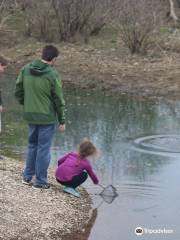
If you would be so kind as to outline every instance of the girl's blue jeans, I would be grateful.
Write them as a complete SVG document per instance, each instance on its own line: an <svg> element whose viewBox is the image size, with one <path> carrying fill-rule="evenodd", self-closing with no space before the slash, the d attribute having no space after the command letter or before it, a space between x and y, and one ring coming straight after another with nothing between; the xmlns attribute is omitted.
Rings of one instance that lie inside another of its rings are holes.
<svg viewBox="0 0 180 240"><path fill-rule="evenodd" d="M36 179L35 180L35 184L41 186L47 184L47 172L50 162L50 149L54 132L55 128L55 124L45 125L39 125L29 124L28 146L28 150L25 169L24 168L23 174L24 178L25 178L30 181L35 174Z"/></svg>

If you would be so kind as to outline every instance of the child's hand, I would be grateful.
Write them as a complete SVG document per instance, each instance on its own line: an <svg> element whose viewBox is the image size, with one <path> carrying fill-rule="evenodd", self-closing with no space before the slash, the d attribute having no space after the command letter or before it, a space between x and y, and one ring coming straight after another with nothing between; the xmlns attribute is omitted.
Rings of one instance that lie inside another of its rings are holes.
<svg viewBox="0 0 180 240"><path fill-rule="evenodd" d="M65 131L65 127L66 129L65 124L61 124L59 125L59 129L61 132Z"/></svg>

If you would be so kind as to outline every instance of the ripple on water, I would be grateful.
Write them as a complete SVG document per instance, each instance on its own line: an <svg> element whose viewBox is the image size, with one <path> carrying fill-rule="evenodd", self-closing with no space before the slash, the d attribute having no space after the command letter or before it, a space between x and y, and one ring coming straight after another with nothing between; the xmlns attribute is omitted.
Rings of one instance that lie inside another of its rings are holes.
<svg viewBox="0 0 180 240"><path fill-rule="evenodd" d="M119 186L118 191L119 195L127 197L136 198L154 198L159 192L160 187L156 185L147 184L143 183L138 183L134 182L134 183L123 183Z"/></svg>
<svg viewBox="0 0 180 240"><path fill-rule="evenodd" d="M163 156L179 158L180 156L180 135L174 135L176 134L169 135L163 134L165 135L156 135L141 137L134 140L133 143L132 149L136 151Z"/></svg>

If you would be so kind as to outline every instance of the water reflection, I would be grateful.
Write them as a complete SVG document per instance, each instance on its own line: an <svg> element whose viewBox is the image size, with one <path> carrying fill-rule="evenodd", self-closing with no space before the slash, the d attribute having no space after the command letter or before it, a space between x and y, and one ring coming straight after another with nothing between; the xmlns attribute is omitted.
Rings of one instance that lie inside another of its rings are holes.
<svg viewBox="0 0 180 240"><path fill-rule="evenodd" d="M96 208L94 209L93 210L91 216L87 224L85 224L84 228L80 231L75 232L68 234L62 238L64 239L62 240L87 240L89 238L91 231L92 227L94 224L97 217L97 208Z"/></svg>

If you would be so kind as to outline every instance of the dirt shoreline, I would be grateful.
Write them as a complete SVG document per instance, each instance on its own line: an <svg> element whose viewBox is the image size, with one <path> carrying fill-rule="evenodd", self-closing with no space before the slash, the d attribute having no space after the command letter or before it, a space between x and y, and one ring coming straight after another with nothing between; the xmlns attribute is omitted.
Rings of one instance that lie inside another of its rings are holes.
<svg viewBox="0 0 180 240"><path fill-rule="evenodd" d="M111 93L124 93L139 97L146 97L150 98L163 97L178 100L180 99L180 72L179 68L180 64L180 54L177 52L169 52L168 54L163 52L154 53L155 56L140 56L127 54L116 51L116 49L98 49L90 45L80 46L82 45L64 44L63 43L56 46L60 49L60 55L56 62L56 66L62 76L64 84L69 84L77 86L81 88L97 89ZM25 64L30 62L34 59L40 58L42 48L45 44L33 40L29 40L10 49L5 48L1 50L1 54L7 57L10 61L13 68L13 72L17 74L20 68Z"/></svg>
<svg viewBox="0 0 180 240"><path fill-rule="evenodd" d="M49 181L51 185L51 188L47 190L36 190L29 186L23 185L21 182L21 173L23 166L23 162L5 157L3 157L3 160L0 160L0 178L1 182L0 193L1 191L0 200L0 214L1 218L0 225L0 239L5 240L15 239L30 240L50 240L52 239L65 240L70 238L74 232L83 232L88 234L89 221L93 221L90 219L91 205L91 200L86 191L82 188L80 188L81 196L80 200L64 193L63 194L63 189L55 180L53 176L54 171L50 168L49 175Z"/></svg>

